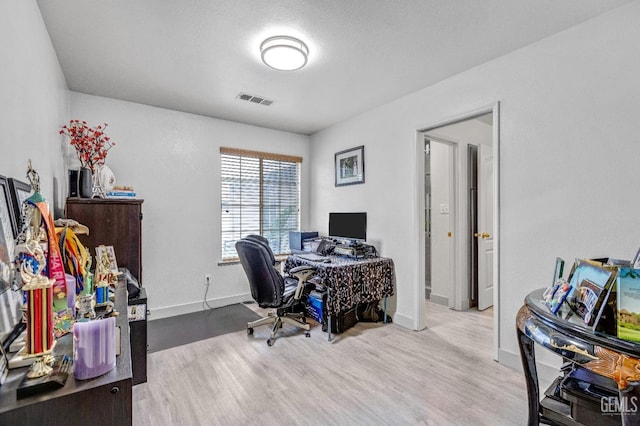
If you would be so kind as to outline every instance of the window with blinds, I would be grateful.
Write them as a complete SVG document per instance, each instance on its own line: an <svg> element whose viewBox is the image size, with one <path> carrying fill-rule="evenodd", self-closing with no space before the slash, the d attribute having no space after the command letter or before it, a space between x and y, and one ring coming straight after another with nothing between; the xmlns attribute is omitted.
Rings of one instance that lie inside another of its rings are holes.
<svg viewBox="0 0 640 426"><path fill-rule="evenodd" d="M263 235L267 239L274 254L289 254L289 231L299 231L300 191L300 164L303 158L290 156L229 148L220 148L221 160L221 218L222 260L230 260L237 259L235 244L237 240L251 234Z"/></svg>

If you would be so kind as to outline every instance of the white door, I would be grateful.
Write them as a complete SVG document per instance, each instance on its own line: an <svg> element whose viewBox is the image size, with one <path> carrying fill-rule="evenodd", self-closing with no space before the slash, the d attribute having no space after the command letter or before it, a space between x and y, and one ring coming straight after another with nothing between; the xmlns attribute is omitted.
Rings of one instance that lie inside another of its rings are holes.
<svg viewBox="0 0 640 426"><path fill-rule="evenodd" d="M478 232L474 235L478 240L478 310L485 310L493 305L494 273L493 269L494 241L493 219L494 213L493 208L494 204L493 181L493 155L491 146L483 145L478 145Z"/></svg>

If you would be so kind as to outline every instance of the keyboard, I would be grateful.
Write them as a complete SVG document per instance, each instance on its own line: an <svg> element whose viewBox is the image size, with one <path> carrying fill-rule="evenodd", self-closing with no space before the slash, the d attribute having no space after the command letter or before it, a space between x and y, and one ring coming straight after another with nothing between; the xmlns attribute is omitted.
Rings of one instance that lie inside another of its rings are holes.
<svg viewBox="0 0 640 426"><path fill-rule="evenodd" d="M319 255L314 253L310 253L308 254L302 254L296 255L299 257L305 260L311 261L322 262L328 259L326 256Z"/></svg>

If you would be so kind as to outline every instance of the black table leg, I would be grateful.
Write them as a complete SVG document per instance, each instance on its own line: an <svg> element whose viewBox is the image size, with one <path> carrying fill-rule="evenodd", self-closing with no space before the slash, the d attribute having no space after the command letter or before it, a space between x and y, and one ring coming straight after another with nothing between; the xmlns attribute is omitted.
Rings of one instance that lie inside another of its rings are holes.
<svg viewBox="0 0 640 426"><path fill-rule="evenodd" d="M327 328L328 338L328 342L331 342L332 338L331 332L332 322L331 317L332 316L327 313ZM327 286L327 307L330 303L330 288L331 287Z"/></svg>
<svg viewBox="0 0 640 426"><path fill-rule="evenodd" d="M528 397L528 404L529 414L528 425L531 426L539 425L540 402L538 378L535 360L534 341L518 329L517 330L518 343L526 382Z"/></svg>

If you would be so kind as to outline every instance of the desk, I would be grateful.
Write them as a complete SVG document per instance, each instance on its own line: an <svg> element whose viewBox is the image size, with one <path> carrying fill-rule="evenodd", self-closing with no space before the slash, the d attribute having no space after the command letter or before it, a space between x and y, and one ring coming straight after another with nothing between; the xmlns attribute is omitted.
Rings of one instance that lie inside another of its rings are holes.
<svg viewBox="0 0 640 426"><path fill-rule="evenodd" d="M127 319L127 293L124 279L119 279L116 288L116 310L120 313L116 320L116 325L121 331L121 353L116 358L116 367L108 373L93 379L76 381L72 373L68 377L65 386L56 390L40 393L17 400L16 390L28 367L11 370L5 382L0 388L0 425L43 425L47 424L74 425L132 425L132 374L128 324ZM54 349L54 354L72 353L72 332L60 337Z"/></svg>
<svg viewBox="0 0 640 426"><path fill-rule="evenodd" d="M394 265L392 259L380 257L373 258L355 259L336 256L329 256L330 263L318 262L307 260L295 255L291 255L287 259L284 266L284 271L287 272L296 266L309 265L316 268L316 274L328 288L328 293L326 307L328 317L339 312L347 310L359 304L383 300L394 293Z"/></svg>
<svg viewBox="0 0 640 426"><path fill-rule="evenodd" d="M568 310L560 311L559 315L552 314L547 308L542 300L543 289L530 293L525 299L525 303L518 312L516 319L518 342L527 385L529 409L529 426L551 421L560 424L576 424L567 414L566 409L561 402L544 398L541 402L536 368L534 342L570 361L594 373L614 380L617 384L619 396L617 402L630 409L622 412L621 420L624 425L640 425L640 345L592 330L586 327L579 317L570 314ZM593 420L596 424L608 419L602 417Z"/></svg>

